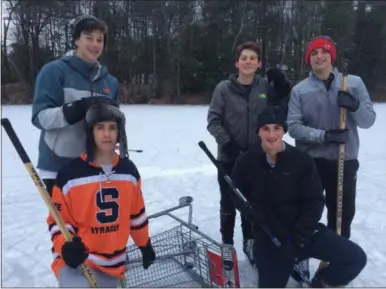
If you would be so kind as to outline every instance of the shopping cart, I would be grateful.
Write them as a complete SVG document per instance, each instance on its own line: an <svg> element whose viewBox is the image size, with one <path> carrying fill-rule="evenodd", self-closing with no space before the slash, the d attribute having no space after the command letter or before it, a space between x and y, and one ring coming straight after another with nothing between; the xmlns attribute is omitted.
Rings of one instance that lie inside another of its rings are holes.
<svg viewBox="0 0 386 289"><path fill-rule="evenodd" d="M140 251L137 246L131 245L127 247L127 260L125 278L121 281L121 286L125 288L152 287L152 288L169 287L175 287L179 288L186 287L192 288L231 287L240 288L236 251L233 249L233 268L229 270L224 269L222 258L224 249L227 246L217 242L199 230L192 222L192 204L193 198L189 196L179 198L179 205L152 215L148 216L149 220L167 216L177 221L178 225L161 233L151 236L152 244L156 253L156 261L146 271L142 266L142 256ZM171 213L171 212L185 207L189 207L188 222L185 221Z"/></svg>

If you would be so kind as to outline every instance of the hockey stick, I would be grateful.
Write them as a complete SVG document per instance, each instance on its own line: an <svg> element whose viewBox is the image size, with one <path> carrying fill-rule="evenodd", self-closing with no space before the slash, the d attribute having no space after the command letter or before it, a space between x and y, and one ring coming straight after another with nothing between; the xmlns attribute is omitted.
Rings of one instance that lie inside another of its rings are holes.
<svg viewBox="0 0 386 289"><path fill-rule="evenodd" d="M336 225L337 235L341 235L342 214L343 200L343 186L344 168L344 164L345 144L339 144L338 174L337 195L337 210L336 214L337 214ZM343 72L342 86L342 90L346 92L348 91L347 78L348 80L348 74L347 70L348 66L347 61L344 65ZM340 108L340 129L346 129L346 114L347 112L345 108Z"/></svg>
<svg viewBox="0 0 386 289"><path fill-rule="evenodd" d="M232 180L221 166L219 166L216 160L203 141L200 141L198 144L203 151L205 152L208 157L216 167L237 197L241 202L241 207L242 207L240 211L244 212L253 218L253 210L244 196L236 186ZM281 247L280 241L276 238L268 227L262 224L261 223L261 227L266 233L274 244L279 248ZM310 281L299 268L297 264L295 264L294 268L305 283L307 283L310 287L311 283Z"/></svg>
<svg viewBox="0 0 386 289"><path fill-rule="evenodd" d="M143 151L144 150L136 149L128 149L129 153L130 152L142 153Z"/></svg>
<svg viewBox="0 0 386 289"><path fill-rule="evenodd" d="M72 240L72 236L67 229L59 213L53 203L43 183L31 162L31 161L20 141L8 118L2 118L1 123L17 152L22 161L26 168L45 203L54 219L62 234L65 238L68 241ZM97 288L96 280L87 266L84 262L80 267L84 275L87 279L91 287Z"/></svg>
<svg viewBox="0 0 386 289"><path fill-rule="evenodd" d="M343 202L343 186L344 168L344 164L345 144L340 144L338 151L338 166L337 197L336 220L336 234L341 235L342 216ZM342 77L343 75L341 91L348 91L347 79L348 77L348 64L346 61L343 66ZM342 130L346 128L346 112L347 112L345 108L340 108L340 123L339 125ZM319 265L319 269L321 269L328 266L328 263L322 260Z"/></svg>
<svg viewBox="0 0 386 289"><path fill-rule="evenodd" d="M144 151L141 149L128 149L128 152L142 153ZM115 149L118 150L119 150L119 144L117 144Z"/></svg>

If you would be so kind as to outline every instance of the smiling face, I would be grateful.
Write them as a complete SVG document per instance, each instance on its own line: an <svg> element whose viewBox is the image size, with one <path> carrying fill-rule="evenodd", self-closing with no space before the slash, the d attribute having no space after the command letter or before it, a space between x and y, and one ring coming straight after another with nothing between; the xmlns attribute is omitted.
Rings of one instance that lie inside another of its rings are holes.
<svg viewBox="0 0 386 289"><path fill-rule="evenodd" d="M93 130L93 134L96 147L97 151L104 153L107 153L115 151L116 146L118 138L118 126L117 122L113 121L106 121L104 122L100 122L94 125Z"/></svg>
<svg viewBox="0 0 386 289"><path fill-rule="evenodd" d="M261 139L262 147L264 151L271 154L275 154L281 151L282 149L282 145L284 133L284 129L283 126L276 124L269 124L262 126L259 130L259 135Z"/></svg>
<svg viewBox="0 0 386 289"><path fill-rule="evenodd" d="M332 66L331 55L327 50L322 48L318 48L313 50L310 55L310 63L313 71L318 72L324 72L328 70L332 70Z"/></svg>
<svg viewBox="0 0 386 289"><path fill-rule="evenodd" d="M240 56L236 62L235 65L238 70L240 76L250 76L256 73L257 69L261 67L261 62L259 59L258 55L254 50L248 49L243 49L241 52Z"/></svg>
<svg viewBox="0 0 386 289"><path fill-rule="evenodd" d="M102 53L104 46L104 33L99 30L93 30L89 31L84 29L81 33L79 38L75 42L77 49L77 54L83 59L88 62L95 63Z"/></svg>

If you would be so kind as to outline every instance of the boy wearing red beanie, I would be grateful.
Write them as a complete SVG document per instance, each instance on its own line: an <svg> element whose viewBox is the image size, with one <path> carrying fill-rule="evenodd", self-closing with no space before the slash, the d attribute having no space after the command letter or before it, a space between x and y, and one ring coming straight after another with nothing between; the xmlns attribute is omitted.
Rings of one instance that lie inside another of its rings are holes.
<svg viewBox="0 0 386 289"><path fill-rule="evenodd" d="M322 183L326 198L327 216L327 226L332 230L336 231L338 148L340 143L345 143L343 190L342 235L348 239L350 238L351 225L355 212L355 203L357 172L359 165L358 158L359 144L358 127L364 129L370 128L374 124L376 116L369 94L361 78L355 75L348 75L348 92L341 91L342 79L342 74L333 66L336 61L337 53L335 45L331 38L327 36L319 36L312 39L306 48L305 63L311 66L312 70L307 78L293 87L289 102L287 119L289 135L295 139L296 147L309 153L315 161ZM340 108L345 108L347 112L346 130L339 130L340 114Z"/></svg>

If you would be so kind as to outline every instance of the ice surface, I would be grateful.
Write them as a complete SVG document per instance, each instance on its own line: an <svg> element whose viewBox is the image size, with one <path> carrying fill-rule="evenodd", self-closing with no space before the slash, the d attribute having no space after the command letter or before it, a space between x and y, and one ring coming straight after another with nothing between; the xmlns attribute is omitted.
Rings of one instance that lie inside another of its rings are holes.
<svg viewBox="0 0 386 289"><path fill-rule="evenodd" d="M150 213L159 211L176 205L179 197L189 195L193 197L193 220L202 231L215 239L220 240L219 225L219 195L215 169L197 144L201 140L205 141L211 151L216 152L215 142L206 129L206 120L207 106L166 106L128 105L122 106L127 118L127 130L129 146L134 149L143 149L144 153L132 153L131 157L137 165L142 175L144 196ZM46 224L47 209L45 205L7 136L2 129L2 282L2 287L47 287L58 286L50 268L51 260L51 246ZM361 274L350 286L357 287L373 287L386 286L386 136L385 132L386 116L386 104L376 104L377 120L374 126L368 130L361 130L360 168L358 177L357 210L353 226L352 239L362 245L368 255L368 264ZM10 119L19 137L34 165L36 166L39 135L39 131L31 125L31 105L21 106L2 106L2 116ZM238 217L235 230L235 239L239 260L242 287L256 287L256 274L250 267L242 251L240 221ZM171 223L151 221L151 234L159 233ZM312 260L312 270L316 268L318 261ZM177 216L186 217L186 211L182 211ZM287 135L285 140L294 143Z"/></svg>

